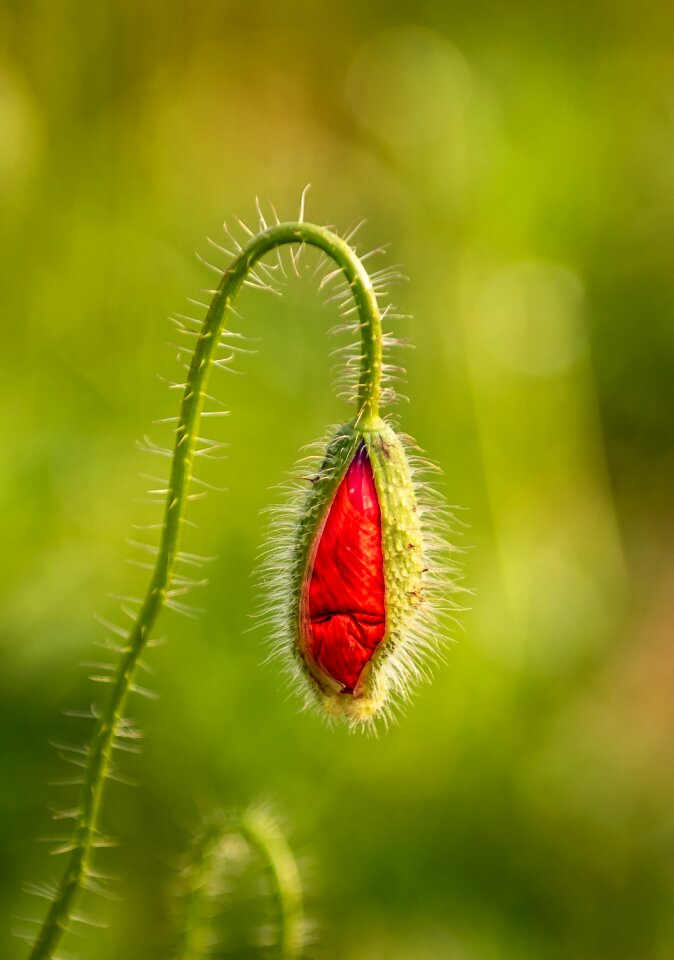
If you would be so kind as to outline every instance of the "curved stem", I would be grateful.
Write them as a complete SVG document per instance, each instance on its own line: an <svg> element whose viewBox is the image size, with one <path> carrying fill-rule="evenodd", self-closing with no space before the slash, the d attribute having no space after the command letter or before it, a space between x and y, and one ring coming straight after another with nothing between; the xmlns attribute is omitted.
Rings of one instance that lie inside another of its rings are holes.
<svg viewBox="0 0 674 960"><path fill-rule="evenodd" d="M357 402L357 421L365 428L378 421L382 357L381 318L371 281L361 261L343 239L328 229L299 221L276 224L253 236L223 274L205 317L192 358L181 405L158 555L147 593L129 635L122 658L112 683L111 693L95 729L85 770L79 805L79 815L65 871L31 953L31 960L50 960L67 926L80 888L90 875L91 850L96 846L101 803L115 738L133 682L136 667L158 615L165 604L178 551L208 375L224 322L226 311L254 264L274 248L294 243L310 245L321 250L333 260L342 271L351 289L358 310L362 345L362 354Z"/></svg>
<svg viewBox="0 0 674 960"><path fill-rule="evenodd" d="M284 834L271 817L262 809L250 809L243 814L239 826L242 834L265 862L271 875L279 910L279 953L281 960L295 960L300 956L304 937L304 909L302 883L298 866Z"/></svg>
<svg viewBox="0 0 674 960"><path fill-rule="evenodd" d="M302 881L297 861L281 828L268 810L260 805L226 816L217 813L195 848L189 871L189 881L186 900L186 926L184 942L180 954L181 960L203 960L210 952L214 939L213 923L218 917L217 903L207 901L214 896L213 891L223 891L222 881L227 878L229 859L226 840L237 835L242 837L269 877L278 927L274 954L281 960L299 960L305 941L304 898Z"/></svg>

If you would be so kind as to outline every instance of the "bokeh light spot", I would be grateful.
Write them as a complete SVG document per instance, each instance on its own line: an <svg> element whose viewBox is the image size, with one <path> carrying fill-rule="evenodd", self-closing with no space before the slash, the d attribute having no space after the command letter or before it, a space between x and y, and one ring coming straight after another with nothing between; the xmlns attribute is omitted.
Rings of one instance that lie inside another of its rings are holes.
<svg viewBox="0 0 674 960"><path fill-rule="evenodd" d="M471 89L471 70L462 55L447 39L431 30L414 26L404 26L383 31L360 49L352 62L347 79L347 94L355 116L365 129L383 141L399 146L425 144L450 134L463 120Z"/></svg>

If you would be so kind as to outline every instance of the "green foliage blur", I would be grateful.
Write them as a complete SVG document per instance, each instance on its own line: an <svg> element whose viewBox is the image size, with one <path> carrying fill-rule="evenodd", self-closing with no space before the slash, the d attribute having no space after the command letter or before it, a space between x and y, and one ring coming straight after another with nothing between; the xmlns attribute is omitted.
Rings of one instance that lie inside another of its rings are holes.
<svg viewBox="0 0 674 960"><path fill-rule="evenodd" d="M674 469L674 13L664 0L591 0L584 2L250 3L3 0L0 9L0 401L4 426L0 454L0 956L13 960L27 951L9 932L44 907L21 893L23 882L55 878L61 865L37 839L57 833L47 809L64 803L52 781L65 773L49 741L77 741L86 732L60 711L85 707L96 694L79 662L102 658L94 615L117 617L114 595L142 592L148 573L126 564L134 525L159 519L139 475L166 469L134 446L156 419L176 414L178 398L155 375L180 380L168 317L214 281L192 252L208 255L207 234L221 242L223 218L256 222L255 197L291 218L308 183L307 217L346 229L365 216L360 250L391 244L374 268L398 262L410 280L392 292L405 315L395 330L413 341L399 422L444 469L443 491L462 519L466 604L446 659L395 726L377 739L350 735L298 710L251 619L260 601L254 577L268 506L302 446L350 413L331 388L336 308L321 305L307 255L302 282L291 277L283 300L246 290L238 305L258 354L240 356L241 377L215 371L210 387L233 413L212 430L232 447L207 476L229 491L194 504L187 550L218 556L194 602L206 610L198 621L165 614L160 631L169 642L149 655L158 703L132 703L146 735L144 753L123 763L137 789L110 784L104 821L121 846L100 856L101 869L120 876L121 901L85 906L112 923L69 940L63 955L95 960L167 958L175 941L174 872L204 813L265 796L283 812L297 854L310 857L309 907L320 928L310 956L327 960L664 960L674 956L674 584L672 488Z"/></svg>

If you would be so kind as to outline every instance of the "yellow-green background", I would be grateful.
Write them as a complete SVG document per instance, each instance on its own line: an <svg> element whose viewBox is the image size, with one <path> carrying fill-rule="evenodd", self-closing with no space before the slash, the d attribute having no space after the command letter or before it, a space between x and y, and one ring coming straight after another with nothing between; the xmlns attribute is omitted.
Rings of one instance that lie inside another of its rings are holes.
<svg viewBox="0 0 674 960"><path fill-rule="evenodd" d="M333 960L662 960L674 956L674 599L672 496L674 413L674 14L667 2L624 0L562 3L261 3L4 0L0 9L0 519L0 956L26 955L8 929L42 908L21 894L21 883L54 875L59 865L35 839L50 832L47 806L62 803L48 781L64 772L48 741L78 736L60 710L85 705L93 695L78 662L98 658L91 645L103 633L91 614L114 615L113 594L141 590L145 574L124 564L131 525L151 518L138 474L164 468L133 446L157 418L175 413L178 399L154 376L179 374L166 341L175 339L165 317L213 281L193 256L233 213L253 223L255 195L292 217L308 181L308 216L344 229L366 216L361 249L391 243L380 264L402 263L410 281L394 293L411 320L397 325L414 343L400 421L444 470L443 490L464 521L466 603L450 654L395 728L376 740L330 730L287 699L277 667L263 664L264 637L247 631L258 600L252 577L264 525L260 512L303 445L347 413L330 388L332 307L323 307L310 280L290 282L284 300L246 291L241 329L259 338L258 355L242 357L243 378L215 373L213 389L233 411L218 431L232 448L210 476L229 490L193 508L202 529L190 535L188 549L219 555L196 602L207 609L198 623L167 615L161 626L169 644L151 654L159 702L133 704L147 734L144 753L124 766L139 788L110 787L104 820L122 844L100 863L122 877L123 902L105 906L113 928L69 941L66 955L99 960L167 957L174 937L170 905L174 868L201 811L268 796L282 811L296 849L314 863L310 892L320 931L312 956Z"/></svg>

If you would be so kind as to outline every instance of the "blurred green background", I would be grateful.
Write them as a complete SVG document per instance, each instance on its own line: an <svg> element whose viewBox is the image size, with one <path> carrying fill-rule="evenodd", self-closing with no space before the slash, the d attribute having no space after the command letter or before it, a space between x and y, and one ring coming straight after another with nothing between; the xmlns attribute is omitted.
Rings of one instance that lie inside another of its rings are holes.
<svg viewBox="0 0 674 960"><path fill-rule="evenodd" d="M166 614L160 628L170 641L151 656L159 702L133 704L146 733L145 752L125 765L139 788L109 787L105 822L122 843L100 865L123 878L123 901L105 906L113 928L69 940L65 955L101 960L167 957L175 935L171 898L176 866L202 811L269 796L284 814L295 849L313 861L310 897L320 936L310 955L327 960L665 959L674 956L674 579L672 499L674 408L674 14L666 2L477 3L247 3L3 0L0 10L1 409L0 694L0 956L15 960L26 950L8 931L42 907L21 894L22 883L55 875L59 866L36 839L51 832L47 807L64 802L48 782L64 772L48 741L79 736L61 709L86 705L93 696L82 667L103 632L91 614L116 615L110 593L139 592L147 575L125 564L132 524L154 519L139 474L165 468L133 446L156 418L176 413L177 400L154 375L178 375L167 316L214 281L193 256L233 213L255 222L255 196L294 217L303 185L311 181L307 215L344 230L365 216L360 249L392 244L376 264L400 263L411 280L393 293L410 320L396 326L414 341L400 424L443 466L445 497L462 508L465 583L473 592L447 658L395 728L376 740L350 735L299 712L274 665L264 665L264 636L248 629L258 601L254 572L272 486L291 468L300 447L349 413L330 387L335 307L323 306L312 282L291 280L283 300L245 291L240 329L259 339L259 355L241 358L242 377L215 373L210 385L233 412L219 430L231 453L209 476L229 489L195 505L188 549L219 555L196 602L207 610L197 623Z"/></svg>

